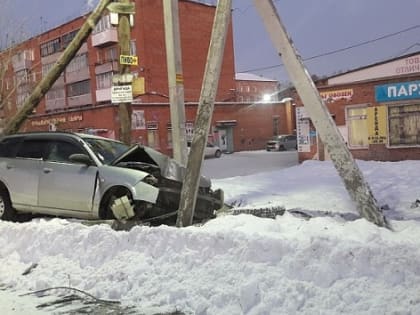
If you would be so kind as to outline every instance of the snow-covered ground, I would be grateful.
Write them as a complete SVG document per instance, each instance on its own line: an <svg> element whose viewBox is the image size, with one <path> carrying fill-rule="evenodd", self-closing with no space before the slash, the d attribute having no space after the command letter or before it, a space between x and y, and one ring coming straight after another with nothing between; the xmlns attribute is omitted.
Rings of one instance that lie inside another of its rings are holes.
<svg viewBox="0 0 420 315"><path fill-rule="evenodd" d="M213 180L213 185L224 189L227 203L233 203L245 209L283 206L287 209L300 209L320 215L309 220L287 213L274 219L260 218L249 215L222 215L204 225L179 229L167 226L153 227L138 226L128 231L115 231L106 225L88 227L77 222L59 219L38 219L28 223L0 222L0 287L8 287L7 291L0 295L1 314L35 314L36 299L28 297L17 298L19 294L53 287L70 286L87 292L101 299L120 300L123 307L135 305L141 314L149 314L178 311L188 314L356 314L420 314L420 208L415 202L420 196L420 161L387 162L357 161L371 187L379 205L385 207L384 212L392 225L393 231L378 227L362 219L348 221L337 215L326 215L336 213L358 215L331 162L308 161L303 164L283 169L249 175ZM21 274L33 264L38 264L26 275ZM222 167L223 159L214 164Z"/></svg>

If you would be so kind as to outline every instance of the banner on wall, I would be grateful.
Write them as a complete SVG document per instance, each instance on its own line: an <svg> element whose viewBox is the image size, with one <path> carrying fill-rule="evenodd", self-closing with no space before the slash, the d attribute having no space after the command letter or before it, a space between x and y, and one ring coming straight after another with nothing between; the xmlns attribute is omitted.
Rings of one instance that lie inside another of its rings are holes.
<svg viewBox="0 0 420 315"><path fill-rule="evenodd" d="M298 152L310 152L310 144L311 146L310 137L310 122L307 115L304 107L297 107L296 109L296 113L297 135L297 140Z"/></svg>
<svg viewBox="0 0 420 315"><path fill-rule="evenodd" d="M135 130L145 130L146 128L146 124L144 114L144 110L133 110L132 113L131 117L132 119L132 129Z"/></svg>
<svg viewBox="0 0 420 315"><path fill-rule="evenodd" d="M376 106L374 107L368 107L367 110L368 137L369 144L385 144L387 141L387 106Z"/></svg>

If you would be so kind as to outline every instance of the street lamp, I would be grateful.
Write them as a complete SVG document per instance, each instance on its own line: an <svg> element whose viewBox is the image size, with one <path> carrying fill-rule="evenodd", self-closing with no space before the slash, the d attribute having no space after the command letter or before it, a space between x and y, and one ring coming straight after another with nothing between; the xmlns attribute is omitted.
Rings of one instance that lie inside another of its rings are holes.
<svg viewBox="0 0 420 315"><path fill-rule="evenodd" d="M271 101L272 95L270 94L264 94L263 97L263 102L264 102L266 103Z"/></svg>

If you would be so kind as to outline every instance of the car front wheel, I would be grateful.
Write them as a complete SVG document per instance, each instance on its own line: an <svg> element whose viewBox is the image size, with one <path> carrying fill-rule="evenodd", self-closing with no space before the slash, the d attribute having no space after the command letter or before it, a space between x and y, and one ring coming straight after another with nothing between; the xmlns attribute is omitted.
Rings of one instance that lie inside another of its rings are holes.
<svg viewBox="0 0 420 315"><path fill-rule="evenodd" d="M16 212L11 205L11 203L9 195L7 191L8 190L3 189L1 190L0 191L0 218L1 220L14 221L16 218Z"/></svg>
<svg viewBox="0 0 420 315"><path fill-rule="evenodd" d="M222 153L220 150L218 150L215 152L215 156L216 158L220 158Z"/></svg>

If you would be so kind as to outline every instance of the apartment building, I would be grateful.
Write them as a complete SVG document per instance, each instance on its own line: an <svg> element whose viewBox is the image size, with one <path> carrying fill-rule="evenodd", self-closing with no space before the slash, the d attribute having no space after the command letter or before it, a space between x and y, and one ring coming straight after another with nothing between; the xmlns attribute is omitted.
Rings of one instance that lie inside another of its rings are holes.
<svg viewBox="0 0 420 315"><path fill-rule="evenodd" d="M110 13L104 15L96 26L93 32L26 122L22 130L63 130L87 132L119 139L120 129L117 106L111 102L111 89L113 76L118 73L120 56L117 29L111 22ZM148 0L136 0L135 5L134 25L131 30L130 54L138 57L138 64L129 69L141 86L140 93L133 85L134 97L131 107L132 115L132 141L146 144L166 153L171 153L172 145L164 27L162 1ZM265 126L271 125L273 115L277 117L284 116L284 104L273 102L262 107L249 106L254 102L238 104L237 99L231 97L236 89L232 25L229 25L210 136L210 140L217 143L223 138L227 151L262 148L266 139L272 134L272 129ZM1 53L0 58L5 61L9 59L8 72L2 83L2 95L9 96L0 113L1 119L8 119L16 113L37 83L45 76L74 37L87 17L82 16L47 31ZM179 0L179 13L185 102L186 106L186 122L187 136L191 138L203 78L215 11L215 6L187 0ZM259 117L257 121L249 117Z"/></svg>

